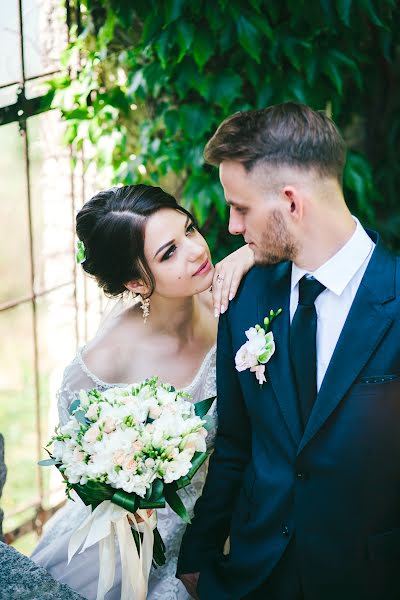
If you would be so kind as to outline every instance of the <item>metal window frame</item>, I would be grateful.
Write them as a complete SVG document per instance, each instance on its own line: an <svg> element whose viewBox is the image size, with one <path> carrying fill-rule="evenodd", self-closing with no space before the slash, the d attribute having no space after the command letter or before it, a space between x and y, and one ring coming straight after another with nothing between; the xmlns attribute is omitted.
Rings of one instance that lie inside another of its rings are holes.
<svg viewBox="0 0 400 600"><path fill-rule="evenodd" d="M37 300L56 290L73 285L73 295L75 314L75 333L76 347L79 342L79 309L77 295L77 268L74 260L73 277L71 281L36 292L34 284L35 275L33 217L29 154L29 138L27 126L27 119L38 114L51 110L52 93L27 99L25 94L26 82L63 72L61 70L44 73L36 77L26 78L25 73L22 0L18 0L19 14L19 27L20 53L22 69L22 81L13 82L0 86L0 90L18 84L17 103L0 108L0 126L18 122L20 133L24 140L25 175L26 185L26 208L28 217L29 229L30 294L0 304L0 314L25 303L30 303L32 308L32 332L34 353L33 360L35 408L35 424L37 436L36 454L39 461L43 444L41 425L41 395L39 381L39 364ZM5 541L10 544L27 533L35 531L40 535L44 523L64 502L46 509L44 507L44 490L42 470L37 465L36 474L40 496L27 505L17 507L12 516L22 514L28 509L34 509L34 516L26 520L17 527L5 533ZM66 18L66 24L68 32L68 42L71 25L71 6L74 6L78 29L80 29L80 5L79 0L65 0ZM70 184L71 200L71 223L74 222L76 210L76 196L74 172L71 166ZM87 311L88 303L86 282L84 288L84 337L87 338ZM82 169L82 190L85 189L84 173ZM75 251L74 239L70 251L73 255ZM74 157L71 144L69 148L70 158Z"/></svg>

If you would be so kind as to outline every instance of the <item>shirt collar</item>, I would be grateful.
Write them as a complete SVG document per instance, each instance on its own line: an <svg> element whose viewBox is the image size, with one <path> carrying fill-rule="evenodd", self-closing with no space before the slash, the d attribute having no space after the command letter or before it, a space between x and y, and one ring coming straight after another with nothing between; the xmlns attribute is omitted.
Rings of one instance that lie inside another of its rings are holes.
<svg viewBox="0 0 400 600"><path fill-rule="evenodd" d="M307 271L292 263L291 292L305 274L310 274L328 289L337 295L340 296L348 284L361 266L372 251L375 245L359 222L357 218L352 216L356 223L356 228L352 236L340 250L314 272Z"/></svg>

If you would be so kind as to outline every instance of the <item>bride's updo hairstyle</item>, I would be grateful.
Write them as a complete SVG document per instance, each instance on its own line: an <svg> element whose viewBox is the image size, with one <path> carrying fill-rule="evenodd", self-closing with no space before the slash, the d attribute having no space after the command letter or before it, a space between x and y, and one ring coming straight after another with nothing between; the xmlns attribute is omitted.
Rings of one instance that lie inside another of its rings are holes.
<svg viewBox="0 0 400 600"><path fill-rule="evenodd" d="M118 296L126 291L125 283L132 280L143 280L149 288L148 298L155 290L155 282L144 254L145 225L148 218L159 210L168 208L178 211L189 217L197 228L196 221L190 213L178 204L175 198L158 187L140 184L113 188L98 193L83 205L76 218L76 230L78 238L84 243L86 258L82 264L83 269L95 278L98 284L108 296Z"/></svg>

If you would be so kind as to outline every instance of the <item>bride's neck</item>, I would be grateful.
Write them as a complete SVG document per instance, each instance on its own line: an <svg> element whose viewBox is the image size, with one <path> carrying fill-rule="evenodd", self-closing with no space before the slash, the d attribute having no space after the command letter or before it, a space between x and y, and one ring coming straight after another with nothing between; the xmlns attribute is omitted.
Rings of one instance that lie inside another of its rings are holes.
<svg viewBox="0 0 400 600"><path fill-rule="evenodd" d="M153 331L157 333L162 333L179 339L184 342L190 341L196 335L196 327L201 319L202 309L200 300L198 295L186 298L166 298L154 293L150 299L150 311L146 326Z"/></svg>

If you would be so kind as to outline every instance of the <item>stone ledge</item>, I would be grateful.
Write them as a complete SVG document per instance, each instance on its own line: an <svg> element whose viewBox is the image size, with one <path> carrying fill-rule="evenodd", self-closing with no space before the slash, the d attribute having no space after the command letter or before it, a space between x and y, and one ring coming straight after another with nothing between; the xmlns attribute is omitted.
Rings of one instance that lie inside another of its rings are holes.
<svg viewBox="0 0 400 600"><path fill-rule="evenodd" d="M27 557L21 554L12 547L0 542L0 600L83 600L83 597L69 588L69 587L54 580L46 570L40 567Z"/></svg>

